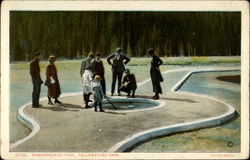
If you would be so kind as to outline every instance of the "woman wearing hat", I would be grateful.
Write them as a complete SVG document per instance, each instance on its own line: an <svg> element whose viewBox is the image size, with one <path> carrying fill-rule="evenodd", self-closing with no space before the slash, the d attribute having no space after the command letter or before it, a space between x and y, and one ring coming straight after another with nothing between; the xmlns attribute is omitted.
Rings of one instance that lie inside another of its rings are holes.
<svg viewBox="0 0 250 160"><path fill-rule="evenodd" d="M58 98L60 96L61 92L60 86L57 74L57 70L54 64L54 63L56 59L54 55L50 55L48 59L49 63L46 70L46 80L45 84L48 88L48 104L53 105L53 101L52 103L51 98L53 98L55 99L54 103L62 104L60 103L63 103L59 101Z"/></svg>
<svg viewBox="0 0 250 160"><path fill-rule="evenodd" d="M161 82L163 82L163 78L160 71L159 66L163 64L163 61L155 54L155 50L153 48L149 48L151 49L148 49L148 54L152 57L151 64L150 72L152 84L153 86L153 92L155 92L155 96L154 94L153 99L155 100L159 99L159 94L162 94L162 89L160 83Z"/></svg>

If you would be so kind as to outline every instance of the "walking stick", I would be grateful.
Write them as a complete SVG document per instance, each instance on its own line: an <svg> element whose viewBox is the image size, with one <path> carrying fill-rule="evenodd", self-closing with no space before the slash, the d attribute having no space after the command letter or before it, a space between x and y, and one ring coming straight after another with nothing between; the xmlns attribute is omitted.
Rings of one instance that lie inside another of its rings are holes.
<svg viewBox="0 0 250 160"><path fill-rule="evenodd" d="M109 100L107 96L106 97L107 101L111 104L114 109L117 109L117 107Z"/></svg>

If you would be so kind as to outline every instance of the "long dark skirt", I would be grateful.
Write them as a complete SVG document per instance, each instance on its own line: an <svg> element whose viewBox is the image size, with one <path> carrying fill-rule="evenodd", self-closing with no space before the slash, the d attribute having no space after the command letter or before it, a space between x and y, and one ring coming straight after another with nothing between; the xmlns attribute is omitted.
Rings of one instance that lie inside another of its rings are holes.
<svg viewBox="0 0 250 160"><path fill-rule="evenodd" d="M60 96L61 92L60 85L58 81L57 81L49 87L48 88L48 97L57 98Z"/></svg>
<svg viewBox="0 0 250 160"><path fill-rule="evenodd" d="M160 71L152 67L151 66L150 72L153 89L153 93L154 92L162 94L162 89L160 83L161 82L164 80L162 79Z"/></svg>

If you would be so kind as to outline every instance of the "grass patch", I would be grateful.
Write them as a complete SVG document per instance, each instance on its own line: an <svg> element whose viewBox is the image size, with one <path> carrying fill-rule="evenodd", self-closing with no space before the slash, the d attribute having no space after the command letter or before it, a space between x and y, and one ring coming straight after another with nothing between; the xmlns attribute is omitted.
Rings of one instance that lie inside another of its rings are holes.
<svg viewBox="0 0 250 160"><path fill-rule="evenodd" d="M239 56L233 56L229 57L161 57L164 63L162 64L167 65L207 65L218 64L223 63L221 64L228 63L240 63L240 59L241 60ZM78 59L76 60L58 60L57 65L58 68L72 68L72 66L80 66L81 64L82 59ZM141 58L131 58L131 60L128 64L128 66L139 66L150 65L151 60L152 59L148 57L145 57ZM11 69L29 69L29 63L25 62L12 62L11 65ZM49 63L46 61L42 61L41 60L40 65L43 70L47 65ZM105 66L107 63L106 59L102 59Z"/></svg>

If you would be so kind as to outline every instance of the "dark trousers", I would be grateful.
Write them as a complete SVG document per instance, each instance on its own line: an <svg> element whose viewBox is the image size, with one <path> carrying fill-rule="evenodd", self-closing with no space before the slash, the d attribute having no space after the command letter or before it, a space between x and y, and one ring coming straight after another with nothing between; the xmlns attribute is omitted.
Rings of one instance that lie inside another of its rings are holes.
<svg viewBox="0 0 250 160"><path fill-rule="evenodd" d="M83 99L87 107L89 100L90 96L90 92L89 94L83 94Z"/></svg>
<svg viewBox="0 0 250 160"><path fill-rule="evenodd" d="M40 80L38 81L32 81L33 85L32 100L32 104L35 105L39 105L39 100L41 88L41 81Z"/></svg>
<svg viewBox="0 0 250 160"><path fill-rule="evenodd" d="M120 91L128 93L128 95L130 95L132 91L132 95L136 94L135 93L135 90L132 90L132 89L131 85L123 86L125 85L121 86Z"/></svg>
<svg viewBox="0 0 250 160"><path fill-rule="evenodd" d="M102 102L95 102L94 104L95 108L95 111L97 111L97 107L98 103L99 103L100 110L102 110Z"/></svg>
<svg viewBox="0 0 250 160"><path fill-rule="evenodd" d="M106 78L102 77L101 81L100 81L104 95L106 95L106 88L105 79Z"/></svg>
<svg viewBox="0 0 250 160"><path fill-rule="evenodd" d="M116 80L118 77L118 93L120 93L121 82L122 80L123 72L119 72L113 71L112 76L112 88L111 92L113 95L115 88Z"/></svg>

